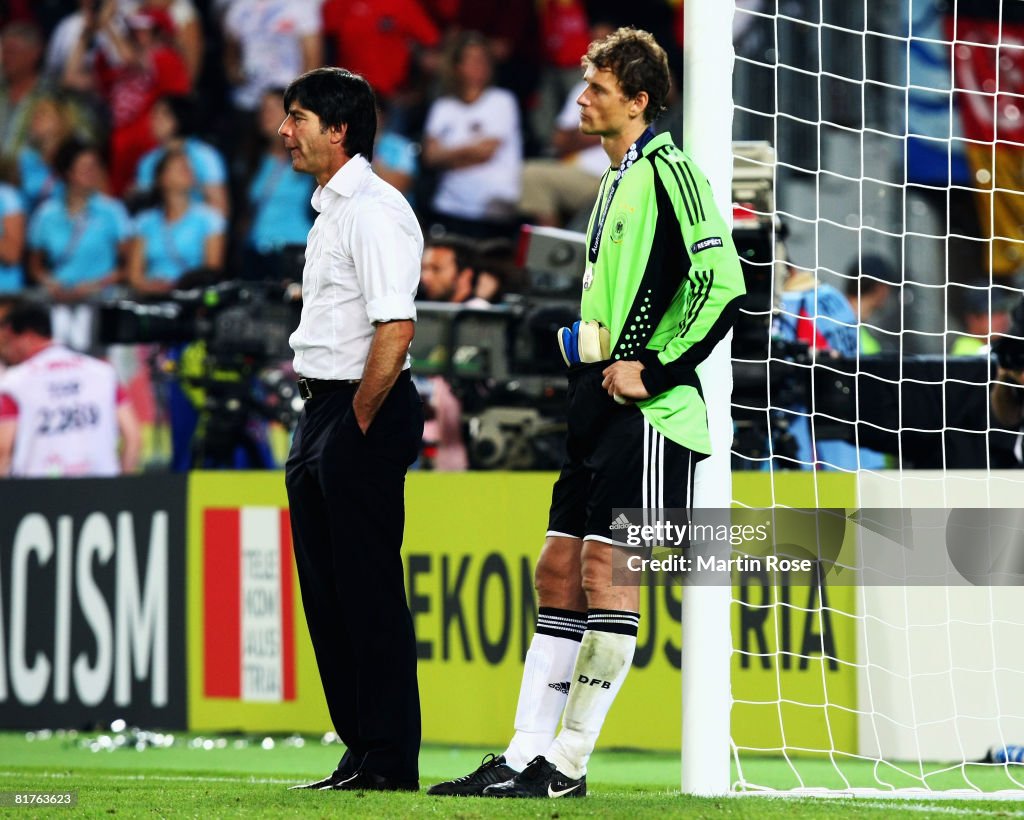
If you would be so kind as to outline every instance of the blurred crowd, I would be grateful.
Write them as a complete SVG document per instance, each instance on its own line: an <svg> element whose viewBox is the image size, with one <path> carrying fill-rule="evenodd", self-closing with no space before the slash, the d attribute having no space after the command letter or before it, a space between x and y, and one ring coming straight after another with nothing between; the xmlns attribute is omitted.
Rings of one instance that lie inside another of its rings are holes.
<svg viewBox="0 0 1024 820"><path fill-rule="evenodd" d="M681 66L682 3L654 0L630 8L605 0L508 0L502 4L451 0L3 0L0 11L0 294L36 288L56 302L73 302L122 287L139 296L160 296L175 287L230 278L269 280L295 278L311 219L311 179L293 172L276 131L283 117L282 91L297 74L323 64L341 65L368 78L378 94L380 122L373 160L378 173L410 198L429 236L453 233L470 240L513 239L520 224L566 225L585 217L608 159L576 129L581 57L593 36L623 23L651 29ZM677 109L661 127L679 127ZM503 283L492 284L488 298L499 298Z"/></svg>
<svg viewBox="0 0 1024 820"><path fill-rule="evenodd" d="M596 138L579 133L577 98L582 89L580 59L590 41L623 24L648 29L668 51L675 82L669 109L655 128L682 134L681 80L683 0L508 0L498 3L463 0L0 0L0 299L25 292L53 307L53 337L83 350L94 340L74 319L74 304L116 296L161 300L171 291L231 280L283 283L300 279L307 232L312 224L312 178L293 171L277 130L283 119L283 91L305 69L338 64L367 77L378 95L379 125L372 158L375 171L409 198L427 235L420 298L484 308L524 289L525 275L515 264L516 238L523 223L583 230L608 159ZM849 274L847 292L833 298L816 276L790 269L780 313L794 317L793 327L775 330L817 349L866 353L899 349L900 276L884 259ZM987 353L990 336L1005 331L1010 304L986 282L973 283L951 299L947 344L953 354ZM432 439L440 444L436 466L463 467L459 403L442 379L422 385L435 412ZM115 363L144 422L160 415L140 354ZM175 433L175 459L187 468L194 418ZM847 335L833 340L820 319L832 319ZM195 416L186 399L171 391L185 411ZM877 339L864 327L870 317ZM740 0L755 9L761 0Z"/></svg>
<svg viewBox="0 0 1024 820"><path fill-rule="evenodd" d="M298 74L321 65L339 65L366 76L378 95L379 125L372 160L376 173L402 191L416 210L428 239L422 270L421 299L485 307L523 288L523 274L513 263L520 224L582 227L608 160L598 144L579 135L576 99L582 89L580 59L592 39L623 24L650 29L667 48L673 67L681 67L682 7L680 0L652 0L629 9L609 0L508 0L502 4L452 0L0 0L0 302L22 293L52 308L54 341L89 350L97 336L77 304L125 296L137 300L165 299L172 292L234 279L281 284L300 279L307 232L312 224L312 178L293 171L277 130L283 119L283 90ZM186 374L188 361L205 356L202 344L164 348L156 360L152 347L109 351L139 415L150 426L170 420L170 464L180 470L196 464L195 436L203 399L175 382L160 389L160 371ZM466 464L459 447L459 404L441 378L422 385L434 410L439 466ZM660 127L681 129L679 100Z"/></svg>

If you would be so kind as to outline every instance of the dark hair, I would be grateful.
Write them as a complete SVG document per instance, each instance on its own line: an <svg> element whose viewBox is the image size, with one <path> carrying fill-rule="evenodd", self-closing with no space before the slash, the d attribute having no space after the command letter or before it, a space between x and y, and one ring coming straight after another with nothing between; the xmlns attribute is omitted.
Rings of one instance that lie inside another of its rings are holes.
<svg viewBox="0 0 1024 820"><path fill-rule="evenodd" d="M49 308L40 303L23 299L14 301L6 315L0 317L0 326L9 328L16 335L31 332L43 337L49 338L53 335Z"/></svg>
<svg viewBox="0 0 1024 820"><path fill-rule="evenodd" d="M476 277L476 264L478 252L478 248L470 239L454 234L442 234L427 238L424 244L424 250L432 248L450 249L454 252L456 269L460 271L466 268L472 268Z"/></svg>
<svg viewBox="0 0 1024 820"><path fill-rule="evenodd" d="M320 67L307 72L293 81L287 88L284 95L284 108L286 115L293 102L317 115L321 123L321 129L337 128L344 124L347 128L343 146L348 156L363 155L368 161L372 161L377 122L375 96L370 84L361 76L337 67Z"/></svg>
<svg viewBox="0 0 1024 820"><path fill-rule="evenodd" d="M154 170L154 188L158 193L159 189L159 181L166 168L172 160L179 158L183 158L188 162L188 156L185 150L178 148L173 148L165 151L156 164ZM159 200L159 193L157 197Z"/></svg>
<svg viewBox="0 0 1024 820"><path fill-rule="evenodd" d="M499 289L489 301L500 301L504 294L520 292L524 287L523 272L516 264L516 249L513 242L503 237L495 237L481 240L477 245L476 271L478 276L486 272L494 276L499 281Z"/></svg>
<svg viewBox="0 0 1024 820"><path fill-rule="evenodd" d="M14 20L4 25L0 31L0 37L11 37L23 40L23 41L39 47L45 47L46 41L42 29L32 21L26 20Z"/></svg>
<svg viewBox="0 0 1024 820"><path fill-rule="evenodd" d="M176 123L175 136L191 135L196 131L196 101L189 95L165 95L157 99L156 104L163 104L167 106Z"/></svg>
<svg viewBox="0 0 1024 820"><path fill-rule="evenodd" d="M455 93L457 89L456 69L462 61L467 50L472 47L478 47L483 48L493 66L494 60L489 40L478 31L466 30L457 33L451 38L446 46L443 63L443 83L448 93Z"/></svg>
<svg viewBox="0 0 1024 820"><path fill-rule="evenodd" d="M891 287L888 283L877 280L866 276L860 277L855 275L854 278L847 278L845 282L845 286L844 290L847 297L856 297L861 298L869 296L879 290Z"/></svg>
<svg viewBox="0 0 1024 820"><path fill-rule="evenodd" d="M20 187L20 170L15 158L8 155L0 155L0 183L4 183L16 187Z"/></svg>
<svg viewBox="0 0 1024 820"><path fill-rule="evenodd" d="M884 287L900 288L901 284L900 276L886 258L878 254L872 253L864 253L859 260L853 260L847 270L847 276L845 290L847 296L866 296Z"/></svg>
<svg viewBox="0 0 1024 820"><path fill-rule="evenodd" d="M80 139L76 137L72 137L61 143L54 157L53 164L55 170L60 178L66 181L69 173L78 158L85 153L95 153L99 155L99 148L92 143Z"/></svg>
<svg viewBox="0 0 1024 820"><path fill-rule="evenodd" d="M648 103L643 116L647 123L653 122L667 107L666 102L670 92L670 71L666 53L650 33L630 27L621 27L603 39L592 42L582 60L582 65L610 71L616 78L627 99L633 99L642 91L648 94Z"/></svg>
<svg viewBox="0 0 1024 820"><path fill-rule="evenodd" d="M492 237L478 241L477 245L478 251L478 267L482 270L491 270L491 272L500 274L516 266L516 246L512 241L504 237Z"/></svg>

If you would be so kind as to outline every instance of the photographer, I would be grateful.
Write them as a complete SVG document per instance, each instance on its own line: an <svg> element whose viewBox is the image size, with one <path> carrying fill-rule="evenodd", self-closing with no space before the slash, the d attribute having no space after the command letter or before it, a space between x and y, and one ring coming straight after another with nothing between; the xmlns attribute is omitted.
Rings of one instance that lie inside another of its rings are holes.
<svg viewBox="0 0 1024 820"><path fill-rule="evenodd" d="M1012 323L1008 335L998 339L994 345L997 356L997 372L991 392L991 406L993 415L1002 424L1008 427L1020 427L1024 419L1024 296L1012 312Z"/></svg>
<svg viewBox="0 0 1024 820"><path fill-rule="evenodd" d="M450 234L430 238L425 242L422 260L419 293L421 297L433 302L458 303L471 308L488 308L492 302L478 294L477 247L468 239ZM489 290L495 293L498 288L492 285Z"/></svg>

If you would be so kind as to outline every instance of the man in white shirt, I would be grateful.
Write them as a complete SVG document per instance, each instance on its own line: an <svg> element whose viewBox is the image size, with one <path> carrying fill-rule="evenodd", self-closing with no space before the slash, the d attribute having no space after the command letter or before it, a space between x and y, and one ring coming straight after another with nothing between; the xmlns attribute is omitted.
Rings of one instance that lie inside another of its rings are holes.
<svg viewBox="0 0 1024 820"><path fill-rule="evenodd" d="M344 790L418 790L418 754L421 730L413 624L406 600L400 550L404 533L404 474L418 455L423 425L422 403L410 379L408 347L413 337L423 238L415 216L402 194L375 176L370 166L377 121L373 91L363 78L338 68L318 68L299 77L287 89L284 99L286 118L280 129L294 170L311 174L319 184L311 200L318 215L309 234L303 276L303 306L299 326L290 339L304 405L285 470L294 546L304 608L332 722L347 751L332 775L299 788Z"/></svg>
<svg viewBox="0 0 1024 820"><path fill-rule="evenodd" d="M111 364L70 350L52 341L49 311L44 306L23 302L15 304L0 320L0 356L10 366L0 378L0 476L35 477L111 476L134 470L138 461L141 439L137 420ZM123 444L119 455L119 435Z"/></svg>

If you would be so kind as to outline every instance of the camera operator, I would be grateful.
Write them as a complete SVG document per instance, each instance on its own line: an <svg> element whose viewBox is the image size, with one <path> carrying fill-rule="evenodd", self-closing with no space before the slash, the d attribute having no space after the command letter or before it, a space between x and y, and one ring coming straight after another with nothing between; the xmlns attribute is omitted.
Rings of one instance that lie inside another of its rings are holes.
<svg viewBox="0 0 1024 820"><path fill-rule="evenodd" d="M820 280L814 272L799 268L786 258L785 263L786 276L772 330L774 339L805 344L812 358L835 356L856 357L858 342L857 317L850 303L838 289ZM814 470L816 463L820 469L858 469L858 452L849 442L833 440L816 440L813 431L809 397L801 395L797 401L788 402L781 408L792 438L785 447L773 448L778 468Z"/></svg>
<svg viewBox="0 0 1024 820"><path fill-rule="evenodd" d="M422 261L419 293L420 297L434 302L458 303L471 308L487 308L491 303L477 292L477 248L470 240L450 234L428 238L425 243ZM488 290L496 293L497 288L490 286Z"/></svg>
<svg viewBox="0 0 1024 820"><path fill-rule="evenodd" d="M1012 312L1012 321L1009 331L1009 335L999 338L994 345L997 356L997 372L991 392L991 405L993 414L998 421L1008 427L1020 427L1024 421L1024 296Z"/></svg>
<svg viewBox="0 0 1024 820"><path fill-rule="evenodd" d="M474 294L475 277L475 248L469 240L449 234L430 238L425 243L421 266L419 295L429 301L461 304L471 308L487 308L490 303ZM426 405L427 417L424 427L424 466L439 470L456 471L465 470L469 464L462 434L462 405L448 381L442 376L431 376L416 380Z"/></svg>

